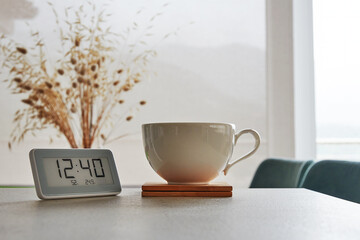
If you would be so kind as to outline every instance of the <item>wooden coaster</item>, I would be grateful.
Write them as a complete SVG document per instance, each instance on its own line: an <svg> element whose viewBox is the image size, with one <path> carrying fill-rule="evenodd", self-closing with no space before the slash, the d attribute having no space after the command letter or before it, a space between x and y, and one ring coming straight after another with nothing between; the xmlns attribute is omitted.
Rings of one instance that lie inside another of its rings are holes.
<svg viewBox="0 0 360 240"><path fill-rule="evenodd" d="M170 192L168 191L181 192L227 192L232 191L232 186L226 183L213 183L197 185L175 185L164 183L145 183L142 187L143 192L144 191L163 191Z"/></svg>
<svg viewBox="0 0 360 240"><path fill-rule="evenodd" d="M142 193L142 197L232 197L232 192L187 192L167 192L161 191L163 192L147 191L143 191Z"/></svg>
<svg viewBox="0 0 360 240"><path fill-rule="evenodd" d="M142 193L142 197L232 197L232 186L226 183L213 183L197 185L175 185L163 183L145 183L142 187L143 192Z"/></svg>

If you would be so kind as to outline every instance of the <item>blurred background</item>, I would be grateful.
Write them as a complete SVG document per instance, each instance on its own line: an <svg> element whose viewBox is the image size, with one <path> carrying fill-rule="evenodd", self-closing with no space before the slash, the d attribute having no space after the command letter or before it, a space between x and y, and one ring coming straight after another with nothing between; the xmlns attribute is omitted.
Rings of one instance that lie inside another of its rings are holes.
<svg viewBox="0 0 360 240"><path fill-rule="evenodd" d="M155 20L151 22L153 35L146 40L148 45L157 51L157 56L150 61L149 69L151 73L148 78L132 91L119 114L127 111L132 103L141 99L146 100L147 104L135 115L133 120L122 124L114 130L114 135L130 134L128 136L101 147L112 149L115 156L122 184L139 185L147 181L161 181L146 160L142 145L141 132L141 124L151 122L176 122L183 121L228 122L234 123L239 131L244 128L253 128L259 131L262 137L261 147L254 156L241 162L232 168L227 177L219 176L218 181L226 181L236 186L247 187L259 163L268 156L268 142L266 62L266 0L185 1L125 1L93 1L98 10L103 9L107 13L111 14L106 21L113 31L122 33L135 22L141 27L149 26L152 16L158 14ZM316 159L333 159L360 160L360 94L360 72L358 56L360 55L360 32L357 25L360 20L360 2L355 0L314 0L312 4L315 75L316 140L317 148ZM49 136L56 136L56 131L50 129L42 132L36 137L27 136L22 143L14 145L12 151L8 149L9 136L14 126L12 122L14 114L17 110L26 106L21 102L22 96L12 95L6 83L0 82L0 154L0 185L32 185L33 181L28 156L28 152L33 148L68 148L68 143L63 137L55 138L53 143L49 144ZM0 32L26 46L30 44L30 30L39 31L45 41L47 55L56 58L60 49L59 33L54 13L46 1L36 0L0 0ZM60 20L65 20L64 10L68 7L79 9L86 1L52 1ZM253 145L253 139L244 136L234 150L233 159L248 151ZM114 58L121 60L127 57L121 54L115 54ZM121 43L118 48L126 48L127 43ZM3 74L0 80L7 78ZM84 11L91 11L85 6ZM162 38L170 33L169 38Z"/></svg>
<svg viewBox="0 0 360 240"><path fill-rule="evenodd" d="M141 132L141 124L151 122L201 121L206 122L230 122L235 124L238 130L245 128L253 128L259 131L262 137L262 145L255 155L233 167L226 178L220 176L217 181L226 181L233 185L247 187L259 162L265 158L267 145L266 132L265 35L265 0L245 1L247 0L221 1L154 1L137 0L133 1L93 1L98 9L103 8L106 13L113 14L106 20L114 32L122 32L135 21L139 26L147 26L153 14L162 13L153 22L153 36L147 40L149 45L153 45L158 54L150 63L151 76L130 94L127 103L131 105L131 99L144 99L148 102L135 116L132 121L124 123L115 130L118 135L130 133L130 136L123 138L102 147L111 149L115 156L121 182L127 185L140 185L147 181L161 181L160 177L152 170L145 157L142 145ZM0 84L0 111L3 115L0 119L0 185L32 185L33 181L28 156L28 152L33 148L68 148L68 144L64 138L55 138L53 143L49 144L49 136L55 136L56 132L50 129L42 132L35 138L30 135L20 144L15 144L10 152L8 148L9 135L13 128L12 119L16 110L25 106L21 101L21 96L11 94L5 83ZM54 14L46 1L36 0L1 0L2 4L0 11L0 31L26 46L30 38L29 29L38 30L45 40L47 55L56 57L59 47L58 30ZM64 9L68 7L80 8L84 1L52 1L60 20L64 17ZM234 159L247 151L254 145L251 138L243 137L233 152ZM163 35L176 32L163 40ZM125 104L124 111L130 106ZM125 56L113 56L120 59Z"/></svg>

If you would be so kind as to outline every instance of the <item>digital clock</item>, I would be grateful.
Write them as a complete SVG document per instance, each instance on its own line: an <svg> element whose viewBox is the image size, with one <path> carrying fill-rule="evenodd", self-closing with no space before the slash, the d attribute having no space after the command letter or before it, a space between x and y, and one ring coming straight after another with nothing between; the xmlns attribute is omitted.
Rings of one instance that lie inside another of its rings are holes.
<svg viewBox="0 0 360 240"><path fill-rule="evenodd" d="M70 198L99 196L116 195L121 192L121 187L114 159L110 150L98 149L34 149L29 152L31 165L37 194L39 198L44 199Z"/></svg>

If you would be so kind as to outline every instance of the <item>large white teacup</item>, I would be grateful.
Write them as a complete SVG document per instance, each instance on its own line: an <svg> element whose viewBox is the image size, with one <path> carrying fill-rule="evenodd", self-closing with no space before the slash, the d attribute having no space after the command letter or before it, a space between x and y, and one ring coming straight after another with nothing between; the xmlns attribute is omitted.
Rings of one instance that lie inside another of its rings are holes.
<svg viewBox="0 0 360 240"><path fill-rule="evenodd" d="M154 170L164 179L170 184L205 184L217 177L222 170L226 176L229 169L238 162L252 155L258 148L260 144L260 135L254 130L248 128L236 133L234 124L220 123L151 123L142 125L143 142L147 159ZM255 146L251 151L240 158L230 163L229 162L233 152L233 148L239 137L246 133L250 133L255 139Z"/></svg>

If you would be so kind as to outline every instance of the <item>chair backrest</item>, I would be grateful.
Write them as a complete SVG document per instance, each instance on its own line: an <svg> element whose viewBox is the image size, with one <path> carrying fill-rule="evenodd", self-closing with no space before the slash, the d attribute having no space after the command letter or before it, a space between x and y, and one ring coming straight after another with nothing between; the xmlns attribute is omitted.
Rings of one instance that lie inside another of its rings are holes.
<svg viewBox="0 0 360 240"><path fill-rule="evenodd" d="M308 168L313 162L312 160L304 161L293 160L287 159L278 159L270 158L272 159L267 159L262 162L257 169L249 188L296 188L300 186L303 177L305 173Z"/></svg>
<svg viewBox="0 0 360 240"><path fill-rule="evenodd" d="M302 187L322 193L355 202L360 203L360 162L343 161L331 160L326 160L315 163L306 174L303 184L300 186Z"/></svg>

